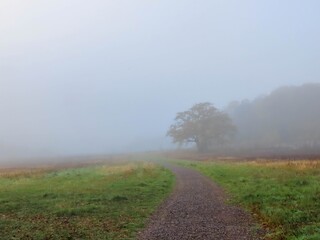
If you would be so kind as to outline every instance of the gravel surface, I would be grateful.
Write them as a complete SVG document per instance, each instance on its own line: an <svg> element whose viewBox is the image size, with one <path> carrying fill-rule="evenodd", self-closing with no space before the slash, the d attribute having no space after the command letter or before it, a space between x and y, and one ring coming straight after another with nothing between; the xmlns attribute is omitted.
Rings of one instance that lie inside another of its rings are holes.
<svg viewBox="0 0 320 240"><path fill-rule="evenodd" d="M150 219L149 223L146 228L138 234L138 239L143 240L150 240L157 239L161 240L172 239L199 239L204 240L208 239L213 240L224 240L261 239L253 230L255 225L249 215L241 209L237 207L225 204L226 197L221 188L220 188L208 178L193 170L177 166L170 165L166 165L176 176L176 186L173 193L161 206Z"/></svg>

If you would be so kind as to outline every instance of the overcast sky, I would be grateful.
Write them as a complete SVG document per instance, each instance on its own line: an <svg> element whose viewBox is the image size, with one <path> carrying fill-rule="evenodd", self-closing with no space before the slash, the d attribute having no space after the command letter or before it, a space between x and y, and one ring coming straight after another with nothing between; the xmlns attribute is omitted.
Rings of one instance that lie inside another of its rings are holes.
<svg viewBox="0 0 320 240"><path fill-rule="evenodd" d="M241 0L192 0L134 0L0 0L0 154L12 153L43 152L57 154L98 153L149 149L160 146L176 112L184 110L197 102L210 101L220 108L225 107L231 100L252 99L283 85L298 85L308 82L320 82L320 1L316 0Z"/></svg>

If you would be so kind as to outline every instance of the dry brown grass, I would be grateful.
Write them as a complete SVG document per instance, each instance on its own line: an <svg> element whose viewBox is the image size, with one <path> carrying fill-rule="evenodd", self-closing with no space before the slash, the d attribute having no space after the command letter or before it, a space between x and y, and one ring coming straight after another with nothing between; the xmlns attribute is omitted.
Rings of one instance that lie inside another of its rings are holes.
<svg viewBox="0 0 320 240"><path fill-rule="evenodd" d="M79 168L96 165L102 165L106 164L110 166L122 164L126 163L130 157L125 155L117 156L104 156L76 158L54 159L43 159L43 163L39 160L39 163L30 161L22 162L18 164L16 162L12 167L4 166L0 166L0 178L19 178L36 177L40 177L49 172L56 171L64 169Z"/></svg>
<svg viewBox="0 0 320 240"><path fill-rule="evenodd" d="M298 170L315 169L319 169L320 167L320 160L279 160L273 159L275 160L271 160L259 159L261 160L250 161L246 163L253 165L267 167L286 168L292 168Z"/></svg>
<svg viewBox="0 0 320 240"><path fill-rule="evenodd" d="M22 169L16 168L4 169L0 169L0 178L10 178L10 179L14 178L18 178L37 177L41 177L45 174L51 171L52 171L56 170L52 167L43 167L39 168L29 168Z"/></svg>
<svg viewBox="0 0 320 240"><path fill-rule="evenodd" d="M128 163L124 165L114 165L110 166L106 165L101 167L100 170L102 172L107 175L112 175L121 173L124 174L129 174L134 172L138 167L136 164L130 163Z"/></svg>
<svg viewBox="0 0 320 240"><path fill-rule="evenodd" d="M255 157L245 158L221 156L215 156L212 154L203 154L191 151L178 151L174 152L170 152L163 155L167 158L179 159L206 162L212 162L236 164L246 164L264 167L283 168L288 168L300 170L315 169L320 169L320 158L305 158L297 156L284 157L278 158L263 158Z"/></svg>
<svg viewBox="0 0 320 240"><path fill-rule="evenodd" d="M140 166L143 170L148 171L152 170L156 168L156 166L154 163L148 162L129 162L125 164L118 165L116 165L120 163L114 163L114 165L105 165L100 168L100 171L107 175L112 175L121 173L122 174L128 175L135 172Z"/></svg>

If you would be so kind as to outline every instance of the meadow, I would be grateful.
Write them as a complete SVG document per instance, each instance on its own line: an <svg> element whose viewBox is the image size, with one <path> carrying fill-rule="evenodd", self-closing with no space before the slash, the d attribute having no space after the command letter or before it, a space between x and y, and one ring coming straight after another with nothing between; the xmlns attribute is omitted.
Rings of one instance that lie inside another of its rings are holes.
<svg viewBox="0 0 320 240"><path fill-rule="evenodd" d="M172 162L196 169L209 177L222 186L226 191L230 199L230 203L242 206L252 213L252 214L260 223L267 230L266 239L315 240L320 239L320 161L288 161L276 160L272 161L268 160L248 161L196 161L176 160Z"/></svg>
<svg viewBox="0 0 320 240"><path fill-rule="evenodd" d="M172 189L174 178L169 171L153 163L144 161L136 162L107 163L90 166L75 167L64 169L48 168L20 169L4 170L0 171L0 239L134 239L138 230L143 228L149 216L166 197Z"/></svg>

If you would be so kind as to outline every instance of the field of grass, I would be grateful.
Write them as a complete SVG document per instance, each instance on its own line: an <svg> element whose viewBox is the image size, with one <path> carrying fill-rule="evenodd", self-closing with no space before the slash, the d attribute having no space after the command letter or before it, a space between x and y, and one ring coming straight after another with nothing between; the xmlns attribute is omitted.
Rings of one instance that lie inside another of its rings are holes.
<svg viewBox="0 0 320 240"><path fill-rule="evenodd" d="M257 219L267 228L269 233L266 237L267 239L316 240L320 239L320 161L265 161L239 162L206 162L184 161L174 161L185 166L194 168L218 182L230 195L233 203L239 204L250 210Z"/></svg>
<svg viewBox="0 0 320 240"><path fill-rule="evenodd" d="M147 218L170 192L174 181L173 175L167 170L152 163L144 162L130 162L132 163L110 164L64 169L44 169L0 171L0 239L134 239L136 232L143 227Z"/></svg>

